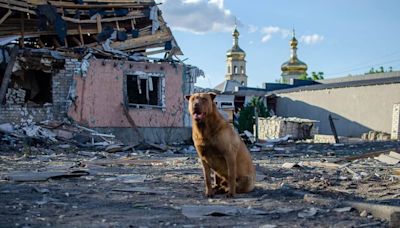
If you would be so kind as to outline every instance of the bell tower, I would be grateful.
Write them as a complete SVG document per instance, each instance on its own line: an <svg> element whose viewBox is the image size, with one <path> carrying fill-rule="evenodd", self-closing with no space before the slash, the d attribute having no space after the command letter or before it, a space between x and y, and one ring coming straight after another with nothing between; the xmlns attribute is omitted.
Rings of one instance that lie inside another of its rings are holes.
<svg viewBox="0 0 400 228"><path fill-rule="evenodd" d="M236 24L234 30L232 34L233 38L233 47L227 51L227 55L226 53L227 59L226 58L227 66L227 72L225 76L225 80L234 80L238 81L241 85L246 86L247 86L246 64L246 62L245 58L246 54L239 46L239 35L240 35L237 29L237 25Z"/></svg>

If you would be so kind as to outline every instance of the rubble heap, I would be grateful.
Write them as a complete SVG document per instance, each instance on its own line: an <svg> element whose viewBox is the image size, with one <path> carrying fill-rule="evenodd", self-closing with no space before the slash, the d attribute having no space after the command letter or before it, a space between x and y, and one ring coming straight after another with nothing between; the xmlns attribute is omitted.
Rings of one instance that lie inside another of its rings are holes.
<svg viewBox="0 0 400 228"><path fill-rule="evenodd" d="M133 59L154 54L165 53L167 58L182 54L170 30L166 25L154 0L82 0L74 1L70 0L56 1L32 0L0 0L0 45L4 45L17 40L20 47L55 49L61 52L71 52L71 48L76 53L82 52L82 48L90 48L99 55L106 57L123 57Z"/></svg>

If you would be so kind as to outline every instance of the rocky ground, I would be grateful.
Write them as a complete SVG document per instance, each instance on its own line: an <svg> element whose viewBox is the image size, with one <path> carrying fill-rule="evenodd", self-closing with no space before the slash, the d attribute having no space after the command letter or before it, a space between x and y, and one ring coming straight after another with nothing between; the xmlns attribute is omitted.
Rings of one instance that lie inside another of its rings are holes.
<svg viewBox="0 0 400 228"><path fill-rule="evenodd" d="M0 227L187 227L360 227L395 227L399 224L400 202L399 164L391 165L373 158L391 151L400 151L400 142L368 142L348 143L341 145L286 142L263 148L252 147L252 156L257 168L257 184L253 192L230 198L219 195L211 199L204 197L204 186L200 165L193 147L189 145L177 145L170 146L143 144L113 150L93 147L85 148L70 144L55 144L12 142L0 143Z"/></svg>

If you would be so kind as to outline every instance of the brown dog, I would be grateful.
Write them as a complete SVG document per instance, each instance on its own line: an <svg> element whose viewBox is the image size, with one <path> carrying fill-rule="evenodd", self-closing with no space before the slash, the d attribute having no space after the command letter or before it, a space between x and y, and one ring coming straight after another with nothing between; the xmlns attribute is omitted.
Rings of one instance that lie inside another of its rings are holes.
<svg viewBox="0 0 400 228"><path fill-rule="evenodd" d="M255 170L249 151L241 139L228 122L224 120L213 101L216 95L213 93L196 93L185 97L189 100L189 111L192 117L193 122L192 133L192 137L198 154L202 163L205 180L206 189L205 193L208 198L221 191L228 192L226 197L231 197L236 193L244 193L253 190L255 182ZM211 178L211 170L215 173L215 185L212 189Z"/></svg>

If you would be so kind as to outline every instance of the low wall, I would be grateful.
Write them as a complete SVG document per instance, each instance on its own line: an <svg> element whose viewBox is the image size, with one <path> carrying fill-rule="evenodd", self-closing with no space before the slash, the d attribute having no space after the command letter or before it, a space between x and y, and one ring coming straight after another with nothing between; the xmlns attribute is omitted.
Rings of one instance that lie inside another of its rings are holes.
<svg viewBox="0 0 400 228"><path fill-rule="evenodd" d="M143 136L145 142L152 143L168 143L168 144L176 142L179 143L189 141L191 140L192 129L188 127L179 127L175 128L138 128L139 133ZM117 139L128 145L139 142L140 141L140 137L137 132L132 128L93 128L96 130L103 133L111 134L115 135Z"/></svg>

